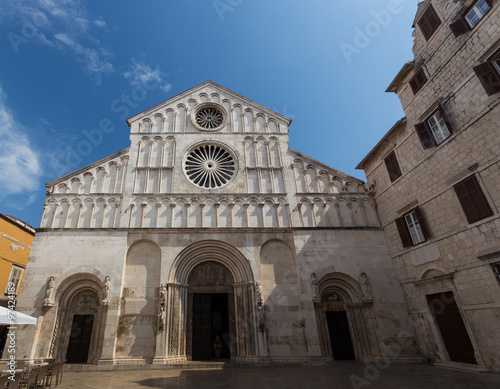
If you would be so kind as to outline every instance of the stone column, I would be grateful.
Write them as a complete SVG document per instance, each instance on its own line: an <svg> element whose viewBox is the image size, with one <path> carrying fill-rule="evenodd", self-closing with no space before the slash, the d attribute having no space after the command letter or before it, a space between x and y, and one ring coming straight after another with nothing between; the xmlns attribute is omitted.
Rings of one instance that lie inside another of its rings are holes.
<svg viewBox="0 0 500 389"><path fill-rule="evenodd" d="M167 303L168 297L162 290L162 286L164 285L163 283L160 287L157 322L156 339L155 355L153 360L153 364L167 364L167 333L166 329L167 315Z"/></svg>
<svg viewBox="0 0 500 389"><path fill-rule="evenodd" d="M175 203L171 203L170 206L170 220L169 227L172 228L173 226L173 221L174 209L176 206L176 204Z"/></svg>
<svg viewBox="0 0 500 389"><path fill-rule="evenodd" d="M253 362L258 356L258 349L261 353L264 350L259 350L256 320L254 288L254 284L246 282L234 284L235 306L236 328L236 342L237 350L236 361L243 362ZM266 345L263 342L262 346ZM267 346L265 350L267 351Z"/></svg>
<svg viewBox="0 0 500 389"><path fill-rule="evenodd" d="M326 203L322 203L323 210L325 221L327 227L330 227L330 223L327 211L327 203L325 202Z"/></svg>
<svg viewBox="0 0 500 389"><path fill-rule="evenodd" d="M247 203L248 204L243 204L244 210L245 224L244 222L245 227L249 227L248 218L248 210L249 204Z"/></svg>
<svg viewBox="0 0 500 389"><path fill-rule="evenodd" d="M215 203L214 206L215 213L216 227L219 227L219 213L220 203Z"/></svg>
<svg viewBox="0 0 500 389"><path fill-rule="evenodd" d="M229 227L233 228L234 218L234 203L229 203L228 206L230 209L230 223Z"/></svg>
<svg viewBox="0 0 500 389"><path fill-rule="evenodd" d="M277 226L278 228L280 227L279 212L279 208L280 204L273 204L273 205L275 212L275 213L277 224L276 228Z"/></svg>
<svg viewBox="0 0 500 389"><path fill-rule="evenodd" d="M204 212L205 204L201 203L199 204L200 212L200 224L202 225L198 226L202 228L204 227ZM195 227L197 227L196 225Z"/></svg>
<svg viewBox="0 0 500 389"><path fill-rule="evenodd" d="M187 303L187 291L188 285L184 285L176 283L169 283L168 286L167 298L166 319L165 335L166 339L166 354L165 359L169 362L173 362L186 361L186 339L185 335L186 327Z"/></svg>

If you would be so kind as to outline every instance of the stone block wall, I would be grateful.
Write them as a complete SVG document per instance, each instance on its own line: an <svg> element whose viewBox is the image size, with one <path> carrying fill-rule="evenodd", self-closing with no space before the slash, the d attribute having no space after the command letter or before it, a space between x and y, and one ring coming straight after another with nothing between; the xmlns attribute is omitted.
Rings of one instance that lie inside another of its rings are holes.
<svg viewBox="0 0 500 389"><path fill-rule="evenodd" d="M426 43L417 25L415 32L414 59L409 71L391 84L402 103L406 118L387 135L384 141L365 158L363 167L369 183L375 184L375 199L395 268L406 294L420 346L425 357L436 362L450 361L427 304L425 295L449 290L453 292L475 351L475 356L479 366L499 371L500 367L498 357L490 345L496 343L500 335L496 321L490 319L500 314L500 286L491 265L500 261L500 189L500 143L499 130L500 104L499 93L488 96L472 68L483 62L500 47L500 8L497 2L493 2L492 8L472 30L458 37L454 36L449 27L473 2L432 1L443 23ZM452 186L473 174L477 178L494 215L469 224ZM434 148L423 149L414 126L429 116L438 104L442 105L452 127L452 135ZM394 220L417 206L421 209L430 236L427 241L404 249ZM402 173L401 177L391 182L383 159L391 152L395 152ZM429 79L416 94L410 88L409 81L421 67ZM439 276L450 276L449 282L440 281ZM434 283L423 282L434 279Z"/></svg>

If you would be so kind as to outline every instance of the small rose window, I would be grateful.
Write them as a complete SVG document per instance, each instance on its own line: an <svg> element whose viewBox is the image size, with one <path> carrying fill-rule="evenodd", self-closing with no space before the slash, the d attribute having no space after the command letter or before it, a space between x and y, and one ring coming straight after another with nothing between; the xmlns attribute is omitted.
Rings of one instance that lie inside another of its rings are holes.
<svg viewBox="0 0 500 389"><path fill-rule="evenodd" d="M204 103L195 109L192 114L192 120L197 128L207 131L216 131L222 128L225 122L226 118L226 114L223 108L217 104L213 103Z"/></svg>

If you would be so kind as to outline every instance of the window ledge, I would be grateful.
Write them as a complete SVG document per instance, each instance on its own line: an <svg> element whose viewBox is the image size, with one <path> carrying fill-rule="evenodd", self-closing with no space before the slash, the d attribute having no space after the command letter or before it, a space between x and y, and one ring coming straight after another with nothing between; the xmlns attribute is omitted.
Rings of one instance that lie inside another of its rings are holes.
<svg viewBox="0 0 500 389"><path fill-rule="evenodd" d="M500 248L492 250L491 250L487 252L484 252L478 255L477 258L484 261L500 257Z"/></svg>
<svg viewBox="0 0 500 389"><path fill-rule="evenodd" d="M478 226L484 223L487 223L494 220L498 218L500 216L496 213L493 214L493 215L470 224L467 224L467 228L473 228Z"/></svg>
<svg viewBox="0 0 500 389"><path fill-rule="evenodd" d="M450 186L474 172L477 171L478 165L479 167L478 163L474 163L459 172L455 174L446 181L446 186Z"/></svg>

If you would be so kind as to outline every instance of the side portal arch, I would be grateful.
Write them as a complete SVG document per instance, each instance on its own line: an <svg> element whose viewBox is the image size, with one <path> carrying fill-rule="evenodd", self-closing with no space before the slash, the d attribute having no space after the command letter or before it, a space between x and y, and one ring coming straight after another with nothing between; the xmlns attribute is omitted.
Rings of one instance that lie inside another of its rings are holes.
<svg viewBox="0 0 500 389"><path fill-rule="evenodd" d="M318 284L319 297L315 298L314 303L322 352L325 357L337 360L342 359L369 360L378 355L378 346L375 332L368 329L376 328L374 316L372 310L373 301L363 294L362 286L352 277L343 273L329 273L321 278Z"/></svg>
<svg viewBox="0 0 500 389"><path fill-rule="evenodd" d="M96 275L89 273L76 273L63 280L58 287L54 307L49 311L56 313L48 355L53 358L60 360L65 359L74 363L83 363L96 364L101 357L107 310L107 306L102 303L105 297L102 281ZM52 322L48 320L43 325Z"/></svg>

